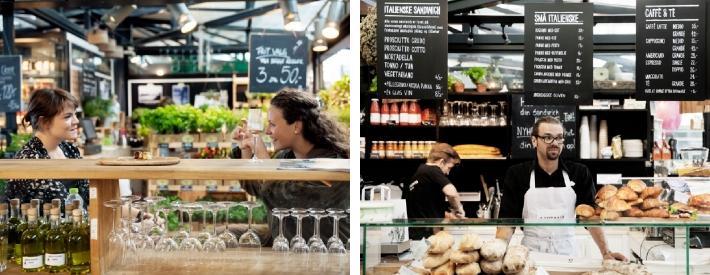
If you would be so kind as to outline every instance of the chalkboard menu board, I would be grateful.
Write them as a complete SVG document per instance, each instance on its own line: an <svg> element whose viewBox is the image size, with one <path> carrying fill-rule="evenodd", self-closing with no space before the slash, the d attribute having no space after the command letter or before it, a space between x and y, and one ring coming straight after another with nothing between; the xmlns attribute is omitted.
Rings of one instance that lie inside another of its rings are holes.
<svg viewBox="0 0 710 275"><path fill-rule="evenodd" d="M83 98L92 98L97 97L97 93L98 89L97 87L98 83L95 74L96 69L92 62L84 63L82 67L81 78L81 92Z"/></svg>
<svg viewBox="0 0 710 275"><path fill-rule="evenodd" d="M309 57L308 53L310 48L308 39L302 35L289 34L269 35L263 35L251 34L250 38L249 51L250 55L249 70L249 91L256 93L274 93L283 88L288 88L305 89L306 85L306 76Z"/></svg>
<svg viewBox="0 0 710 275"><path fill-rule="evenodd" d="M531 136L533 127L538 118L545 116L552 116L557 118L563 123L565 143L561 156L565 158L576 158L576 134L577 130L576 117L576 107L573 105L528 105L522 94L512 94L512 119L511 123L513 128L512 135L511 158L535 158L535 151L531 142Z"/></svg>
<svg viewBox="0 0 710 275"><path fill-rule="evenodd" d="M702 100L707 98L705 76L706 20L706 7L705 0L648 0L638 2L636 18L636 92L637 98L649 100Z"/></svg>
<svg viewBox="0 0 710 275"><path fill-rule="evenodd" d="M593 7L592 3L574 3L572 4L530 4L525 6L525 38L524 61L525 76L524 83L525 99L530 104L564 105L569 104L591 104L593 92L592 76L593 64Z"/></svg>
<svg viewBox="0 0 710 275"><path fill-rule="evenodd" d="M16 112L20 111L20 103L21 81L22 77L21 72L21 56L0 56L0 112Z"/></svg>
<svg viewBox="0 0 710 275"><path fill-rule="evenodd" d="M445 99L447 90L448 21L447 0L427 0L423 1L399 0L385 0L377 4L377 87L380 98L433 99Z"/></svg>

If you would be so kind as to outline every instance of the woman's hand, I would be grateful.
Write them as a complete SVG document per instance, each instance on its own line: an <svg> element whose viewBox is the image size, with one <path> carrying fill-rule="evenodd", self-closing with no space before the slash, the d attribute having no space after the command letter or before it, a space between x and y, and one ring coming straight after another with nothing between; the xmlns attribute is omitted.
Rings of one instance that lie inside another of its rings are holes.
<svg viewBox="0 0 710 275"><path fill-rule="evenodd" d="M608 252L604 253L603 258L606 260L614 260L623 261L627 261L627 259L623 254L616 252L606 251Z"/></svg>
<svg viewBox="0 0 710 275"><path fill-rule="evenodd" d="M254 140L255 134L251 133L248 129L246 120L242 120L242 126L235 129L233 133L233 138L239 142L239 146L241 153L242 159L249 159L253 156L254 144ZM266 159L270 158L266 149L266 147L261 137L256 138L257 144L256 143L257 152L257 158L262 159Z"/></svg>

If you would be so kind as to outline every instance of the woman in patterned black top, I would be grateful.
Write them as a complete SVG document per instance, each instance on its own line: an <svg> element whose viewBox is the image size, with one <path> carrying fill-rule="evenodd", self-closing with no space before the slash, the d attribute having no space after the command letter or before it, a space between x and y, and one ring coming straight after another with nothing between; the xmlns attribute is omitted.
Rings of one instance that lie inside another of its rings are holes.
<svg viewBox="0 0 710 275"><path fill-rule="evenodd" d="M81 158L78 148L66 141L78 138L78 119L75 113L79 103L73 96L66 91L59 89L41 89L34 91L31 95L27 113L22 121L23 126L31 125L34 135L15 156L16 159L77 159ZM48 202L56 198L64 200L68 195L69 188L78 188L84 202L88 202L88 180L68 180L36 179L34 180L9 180L7 186L6 195L8 199L18 198L23 202L28 202L32 199L39 199L43 202Z"/></svg>

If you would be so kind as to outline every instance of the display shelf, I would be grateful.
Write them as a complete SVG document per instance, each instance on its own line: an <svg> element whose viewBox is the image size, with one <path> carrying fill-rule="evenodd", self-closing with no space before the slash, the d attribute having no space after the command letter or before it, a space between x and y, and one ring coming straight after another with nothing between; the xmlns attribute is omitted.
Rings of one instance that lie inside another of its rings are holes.
<svg viewBox="0 0 710 275"><path fill-rule="evenodd" d="M706 227L710 226L710 220L695 220L679 218L669 218L665 219L659 218L637 218L623 217L615 221L589 220L578 219L574 221L558 221L552 222L540 220L508 219L489 219L477 218L457 219L453 220L449 219L393 219L392 222L361 222L360 226L364 228L391 227L407 227L411 226L420 227L452 227L475 226L534 226L557 227L581 227L604 226L627 227L646 227L650 226L667 227Z"/></svg>
<svg viewBox="0 0 710 275"><path fill-rule="evenodd" d="M64 179L89 179L89 200L88 205L89 219L92 233L91 242L91 274L105 274L112 270L110 266L116 255L109 254L107 237L113 221L111 209L102 206L103 202L120 198L118 179L186 179L209 180L215 179L244 180L310 180L329 181L335 184L343 184L349 182L349 159L340 159L316 160L315 169L286 170L281 168L282 164L294 160L263 160L257 163L246 160L182 160L179 164L167 166L105 166L97 165L96 160L82 159L68 159L64 160L0 160L0 179L36 179L41 178ZM256 264L243 263L232 270L243 270L248 273L250 268L256 268ZM320 162L327 171L317 171ZM119 272L115 274L126 274Z"/></svg>

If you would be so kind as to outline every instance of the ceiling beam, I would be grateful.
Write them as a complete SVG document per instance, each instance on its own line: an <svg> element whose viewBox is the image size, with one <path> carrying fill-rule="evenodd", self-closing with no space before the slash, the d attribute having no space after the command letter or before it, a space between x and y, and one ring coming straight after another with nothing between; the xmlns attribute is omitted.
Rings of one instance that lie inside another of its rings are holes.
<svg viewBox="0 0 710 275"><path fill-rule="evenodd" d="M61 29L73 34L74 35L84 39L86 38L85 35L86 30L82 27L70 21L65 17L61 14L55 10L51 9L33 9L28 11L28 13L33 14L39 18L47 22L51 25L59 27Z"/></svg>
<svg viewBox="0 0 710 275"><path fill-rule="evenodd" d="M137 55L165 55L171 52L179 52L187 54L198 53L198 46L169 46L167 47L136 47L135 51ZM244 44L239 46L231 45L215 45L211 47L214 53L229 53L248 52L248 45Z"/></svg>
<svg viewBox="0 0 710 275"><path fill-rule="evenodd" d="M224 35L206 30L204 32L209 35L210 35L224 39L230 41L234 42L238 45L244 44L244 42L236 39L234 38L228 37Z"/></svg>
<svg viewBox="0 0 710 275"><path fill-rule="evenodd" d="M228 25L234 22L243 20L262 15L271 11L279 8L279 3L267 5L261 7L250 9L231 15L209 21L202 24L207 28L212 28L225 25ZM316 0L298 0L298 3L303 3L312 2Z"/></svg>
<svg viewBox="0 0 710 275"><path fill-rule="evenodd" d="M78 8L82 7L101 8L110 8L116 5L126 5L135 4L141 7L165 7L166 4L175 3L185 3L185 0L15 0L15 9L29 9L52 8ZM189 0L187 4L194 4L210 2L224 2L224 0ZM266 1L264 0L256 0L259 1Z"/></svg>
<svg viewBox="0 0 710 275"><path fill-rule="evenodd" d="M509 2L511 1L499 0L458 0L454 1L450 1L448 4L448 13L450 14L465 13L474 10L482 8L491 7L497 5L501 3Z"/></svg>

